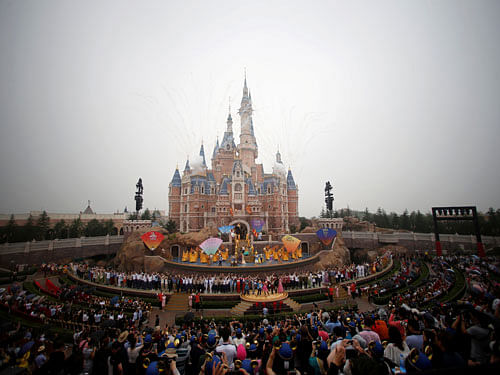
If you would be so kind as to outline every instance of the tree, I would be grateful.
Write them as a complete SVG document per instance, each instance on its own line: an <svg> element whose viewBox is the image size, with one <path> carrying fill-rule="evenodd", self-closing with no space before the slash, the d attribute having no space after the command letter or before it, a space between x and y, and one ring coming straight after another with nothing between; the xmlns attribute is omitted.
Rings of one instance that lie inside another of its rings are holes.
<svg viewBox="0 0 500 375"><path fill-rule="evenodd" d="M31 241L35 238L36 232L36 226L34 225L34 221L32 215L30 214L27 220L27 221L23 227L22 240L25 241Z"/></svg>
<svg viewBox="0 0 500 375"><path fill-rule="evenodd" d="M18 234L18 227L15 221L14 216L15 215L11 214L10 218L4 230L4 233L6 242L13 242L15 241Z"/></svg>
<svg viewBox="0 0 500 375"><path fill-rule="evenodd" d="M391 212L391 227L394 229L399 229L400 227L400 218L397 213L393 212L392 214Z"/></svg>
<svg viewBox="0 0 500 375"><path fill-rule="evenodd" d="M45 240L50 227L50 219L46 211L44 210L40 216L39 216L37 224L36 239L39 240Z"/></svg>
<svg viewBox="0 0 500 375"><path fill-rule="evenodd" d="M175 221L171 220L167 220L169 221L164 225L162 226L170 233L175 233L176 231L176 225Z"/></svg>
<svg viewBox="0 0 500 375"><path fill-rule="evenodd" d="M128 220L138 220L138 214L136 213L132 213L128 216Z"/></svg>
<svg viewBox="0 0 500 375"><path fill-rule="evenodd" d="M299 232L300 232L308 226L312 225L311 224L311 221L304 217L299 217L300 225L300 227Z"/></svg>
<svg viewBox="0 0 500 375"><path fill-rule="evenodd" d="M112 219L110 219L106 221L101 222L104 229L104 235L113 235L114 223Z"/></svg>
<svg viewBox="0 0 500 375"><path fill-rule="evenodd" d="M369 222L372 221L372 216L369 211L367 207L366 207L364 212L363 215L362 220Z"/></svg>
<svg viewBox="0 0 500 375"><path fill-rule="evenodd" d="M146 209L141 216L141 219L144 220L151 220L151 214L148 208L146 208Z"/></svg>
<svg viewBox="0 0 500 375"><path fill-rule="evenodd" d="M296 226L292 224L291 226L290 224L290 233L295 233L297 232L297 228Z"/></svg>
<svg viewBox="0 0 500 375"><path fill-rule="evenodd" d="M409 217L408 211L406 208L405 210L401 216L400 219L400 228L406 230L411 230L410 218Z"/></svg>
<svg viewBox="0 0 500 375"><path fill-rule="evenodd" d="M67 238L69 233L69 229L64 220L62 219L56 223L53 229L55 239L56 238L62 239L63 238Z"/></svg>
<svg viewBox="0 0 500 375"><path fill-rule="evenodd" d="M69 237L74 238L81 237L84 232L84 226L80 218L78 217L78 218L73 220L69 228Z"/></svg>
<svg viewBox="0 0 500 375"><path fill-rule="evenodd" d="M101 236L105 234L105 229L103 225L96 219L91 219L87 224L84 231L86 237L90 237Z"/></svg>

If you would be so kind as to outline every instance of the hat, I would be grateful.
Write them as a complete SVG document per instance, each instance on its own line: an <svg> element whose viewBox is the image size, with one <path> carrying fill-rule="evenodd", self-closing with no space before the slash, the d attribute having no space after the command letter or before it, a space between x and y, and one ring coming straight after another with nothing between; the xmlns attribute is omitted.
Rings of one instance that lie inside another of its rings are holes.
<svg viewBox="0 0 500 375"><path fill-rule="evenodd" d="M329 351L328 345L326 341L321 341L319 349L320 351L325 352Z"/></svg>
<svg viewBox="0 0 500 375"><path fill-rule="evenodd" d="M382 358L384 354L384 348L383 346L380 342L376 341L371 341L368 346L370 351L374 356L378 358Z"/></svg>
<svg viewBox="0 0 500 375"><path fill-rule="evenodd" d="M151 334L147 334L144 339L144 342L147 343L151 343L152 341L152 336Z"/></svg>
<svg viewBox="0 0 500 375"><path fill-rule="evenodd" d="M236 330L236 334L238 335L243 333L242 332L241 328L237 328Z"/></svg>
<svg viewBox="0 0 500 375"><path fill-rule="evenodd" d="M173 342L169 342L165 350L164 355L168 357L169 358L176 358L177 356L177 352L175 344Z"/></svg>
<svg viewBox="0 0 500 375"><path fill-rule="evenodd" d="M220 363L221 362L220 358L216 355L215 355L212 357L213 358L209 360L208 356L207 359L205 362L205 375L213 375L212 371L214 367L216 368L219 362Z"/></svg>
<svg viewBox="0 0 500 375"><path fill-rule="evenodd" d="M281 347L278 352L279 356L284 360L291 360L293 356L293 352L290 346L287 342L283 342L285 343L282 343Z"/></svg>
<svg viewBox="0 0 500 375"><path fill-rule="evenodd" d="M249 348L248 351L251 352L255 352L257 350L257 346L253 343L252 343Z"/></svg>
<svg viewBox="0 0 500 375"><path fill-rule="evenodd" d="M242 361L245 359L246 359L246 350L244 345L243 344L239 344L237 348L237 359L238 359Z"/></svg>
<svg viewBox="0 0 500 375"><path fill-rule="evenodd" d="M406 361L407 367L413 367L421 371L429 370L432 366L431 362L426 355L422 352L418 351L418 349L414 348L410 353L408 356Z"/></svg>
<svg viewBox="0 0 500 375"><path fill-rule="evenodd" d="M265 331L263 327L262 327L260 328L259 329L259 335L262 336L264 335Z"/></svg>
<svg viewBox="0 0 500 375"><path fill-rule="evenodd" d="M128 336L129 332L126 330L122 332L121 332L118 338L118 342L122 343L125 342Z"/></svg>
<svg viewBox="0 0 500 375"><path fill-rule="evenodd" d="M198 338L194 335L192 335L190 339L191 344L192 343L195 343L197 339Z"/></svg>
<svg viewBox="0 0 500 375"><path fill-rule="evenodd" d="M209 334L207 340L207 346L210 348L212 348L216 346L216 338L214 334Z"/></svg>

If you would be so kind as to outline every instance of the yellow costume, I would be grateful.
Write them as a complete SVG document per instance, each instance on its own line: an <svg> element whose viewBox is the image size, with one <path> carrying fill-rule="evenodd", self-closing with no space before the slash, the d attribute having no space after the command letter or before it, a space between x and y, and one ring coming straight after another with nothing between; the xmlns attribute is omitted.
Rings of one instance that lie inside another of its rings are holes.
<svg viewBox="0 0 500 375"><path fill-rule="evenodd" d="M282 257L283 261L289 261L289 256L288 251L284 250L282 253Z"/></svg>
<svg viewBox="0 0 500 375"><path fill-rule="evenodd" d="M189 255L190 255L187 250L188 249L184 250L182 256L182 260L183 262L187 262L189 259Z"/></svg>
<svg viewBox="0 0 500 375"><path fill-rule="evenodd" d="M297 258L302 258L302 249L300 246L297 250Z"/></svg>
<svg viewBox="0 0 500 375"><path fill-rule="evenodd" d="M201 252L200 257L201 264L202 263L208 263L209 258L208 255L203 252Z"/></svg>

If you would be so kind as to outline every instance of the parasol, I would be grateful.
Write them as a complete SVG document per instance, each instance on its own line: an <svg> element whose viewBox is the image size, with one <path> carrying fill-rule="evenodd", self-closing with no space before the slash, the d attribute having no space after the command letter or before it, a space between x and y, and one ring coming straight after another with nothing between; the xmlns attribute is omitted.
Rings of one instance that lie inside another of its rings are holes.
<svg viewBox="0 0 500 375"><path fill-rule="evenodd" d="M199 245L199 246L206 254L211 255L215 254L218 249L222 243L223 241L218 238L212 237L210 238L209 238Z"/></svg>

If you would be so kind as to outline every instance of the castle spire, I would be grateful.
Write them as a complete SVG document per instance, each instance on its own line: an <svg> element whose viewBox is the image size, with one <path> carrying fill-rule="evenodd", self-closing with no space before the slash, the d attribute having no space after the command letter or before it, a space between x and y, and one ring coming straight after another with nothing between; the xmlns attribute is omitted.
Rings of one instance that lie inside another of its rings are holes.
<svg viewBox="0 0 500 375"><path fill-rule="evenodd" d="M203 158L203 166L207 167L206 166L206 163L204 149L203 141L202 141L200 150L199 155L200 156Z"/></svg>

